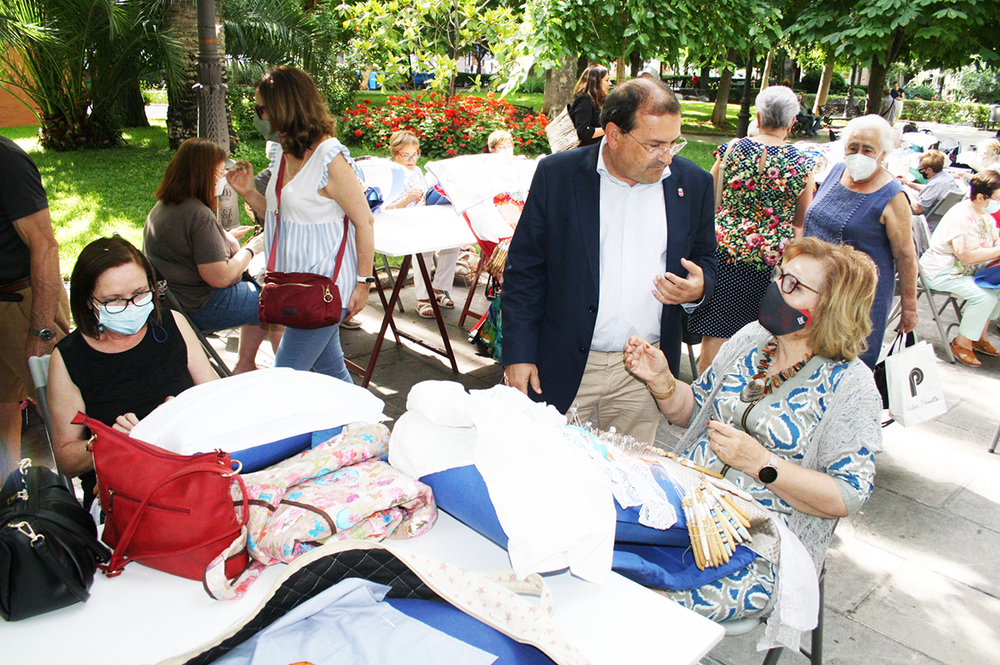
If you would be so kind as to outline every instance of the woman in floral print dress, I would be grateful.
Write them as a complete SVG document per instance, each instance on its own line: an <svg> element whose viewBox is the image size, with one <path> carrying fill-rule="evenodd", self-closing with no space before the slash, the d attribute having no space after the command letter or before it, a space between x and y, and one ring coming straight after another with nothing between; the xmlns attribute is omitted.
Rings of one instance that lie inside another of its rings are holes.
<svg viewBox="0 0 1000 665"><path fill-rule="evenodd" d="M801 236L805 212L811 202L814 189L813 171L814 161L809 155L784 141L795 121L798 110L798 99L789 88L773 86L761 92L756 101L759 136L736 140L720 146L711 172L716 180L722 177L722 202L716 213L718 272L714 295L691 315L688 324L689 332L702 335L699 373L707 369L723 343L744 326L757 319L760 301L785 247L793 238Z"/></svg>

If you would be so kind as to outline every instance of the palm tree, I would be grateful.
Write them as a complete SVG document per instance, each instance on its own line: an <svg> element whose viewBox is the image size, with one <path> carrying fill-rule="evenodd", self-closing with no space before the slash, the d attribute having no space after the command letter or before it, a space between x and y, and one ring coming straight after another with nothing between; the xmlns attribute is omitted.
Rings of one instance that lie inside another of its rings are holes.
<svg viewBox="0 0 1000 665"><path fill-rule="evenodd" d="M58 150L70 150L85 147L109 147L120 144L121 133L115 107L131 83L143 73L159 67L156 61L163 62L169 78L176 76L176 43L161 29L158 19L160 0L0 0L0 42L11 47L0 55L0 81L10 87L19 89L40 108L42 146Z"/></svg>

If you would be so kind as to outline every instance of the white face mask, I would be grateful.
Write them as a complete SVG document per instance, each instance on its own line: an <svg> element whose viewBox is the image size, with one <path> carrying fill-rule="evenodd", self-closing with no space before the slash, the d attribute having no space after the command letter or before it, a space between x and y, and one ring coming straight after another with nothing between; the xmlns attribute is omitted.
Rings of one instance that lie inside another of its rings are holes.
<svg viewBox="0 0 1000 665"><path fill-rule="evenodd" d="M860 154L854 154L845 156L845 163L848 173L855 182L866 180L872 176L878 168L878 163L874 158Z"/></svg>
<svg viewBox="0 0 1000 665"><path fill-rule="evenodd" d="M1000 200L992 199L992 198L987 201L985 208L986 213L992 215L996 214L1000 209Z"/></svg>
<svg viewBox="0 0 1000 665"><path fill-rule="evenodd" d="M218 179L216 184L215 193L216 197L221 197L225 189L228 184L227 177L223 176Z"/></svg>

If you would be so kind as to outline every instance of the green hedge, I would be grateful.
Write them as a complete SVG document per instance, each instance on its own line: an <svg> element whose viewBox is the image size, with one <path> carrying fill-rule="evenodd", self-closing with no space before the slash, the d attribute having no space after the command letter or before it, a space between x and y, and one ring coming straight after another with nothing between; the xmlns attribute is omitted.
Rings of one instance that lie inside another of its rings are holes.
<svg viewBox="0 0 1000 665"><path fill-rule="evenodd" d="M935 122L947 124L969 124L981 128L985 127L989 112L989 105L967 102L926 101L906 99L904 103L901 119L906 120Z"/></svg>

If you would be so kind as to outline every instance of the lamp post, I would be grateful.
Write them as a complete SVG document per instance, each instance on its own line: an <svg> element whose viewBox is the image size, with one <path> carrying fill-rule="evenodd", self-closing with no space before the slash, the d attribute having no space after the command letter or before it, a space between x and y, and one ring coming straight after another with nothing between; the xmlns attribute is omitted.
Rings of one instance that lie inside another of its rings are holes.
<svg viewBox="0 0 1000 665"><path fill-rule="evenodd" d="M226 105L227 86L222 80L222 60L217 45L216 18L215 0L198 0L198 28L199 48L197 69L198 83L194 84L198 95L198 135L216 143L228 154L230 149ZM224 229L232 229L239 225L239 213L237 196L228 184L218 200L219 208L219 219Z"/></svg>
<svg viewBox="0 0 1000 665"><path fill-rule="evenodd" d="M744 83L741 101L741 108L738 115L737 134L737 138L742 138L747 137L750 120L750 91L752 75L753 53L753 48L751 47L748 53Z"/></svg>

